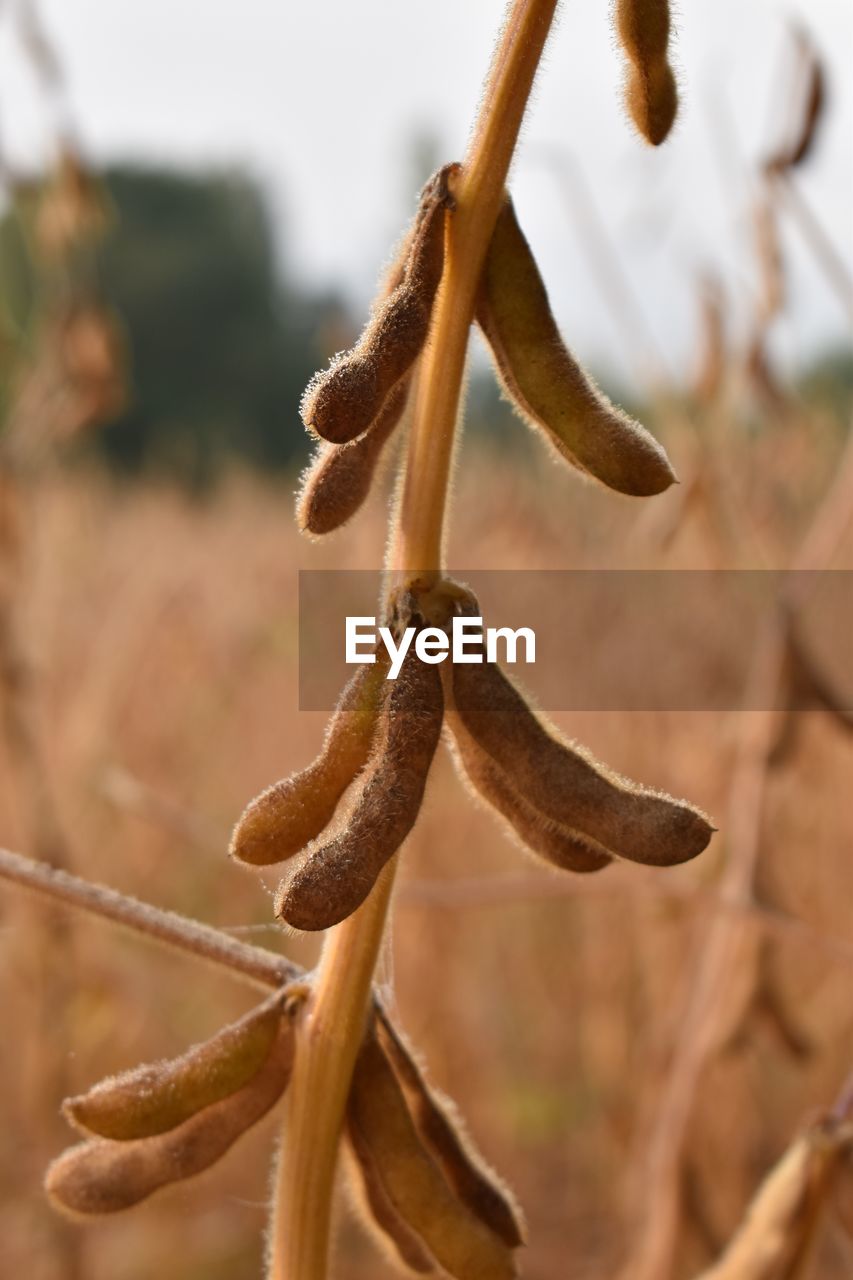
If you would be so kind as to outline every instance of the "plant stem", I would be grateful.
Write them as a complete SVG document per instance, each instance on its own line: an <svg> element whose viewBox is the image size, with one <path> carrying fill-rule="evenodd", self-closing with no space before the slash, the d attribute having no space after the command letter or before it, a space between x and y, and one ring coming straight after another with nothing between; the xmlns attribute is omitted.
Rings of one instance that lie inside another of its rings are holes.
<svg viewBox="0 0 853 1280"><path fill-rule="evenodd" d="M446 505L470 326L473 318L477 288L488 245L501 205L507 174L533 80L554 15L557 0L515 0L492 65L482 109L465 164L454 191L456 209L448 224L444 272L436 301L431 335L422 363L394 549L394 569L409 574L437 574L443 562Z"/></svg>
<svg viewBox="0 0 853 1280"><path fill-rule="evenodd" d="M457 206L448 223L444 271L434 311L430 338L422 362L402 495L391 545L390 566L393 574L439 576L442 567L445 517L456 426L478 279L500 207L509 166L532 84L554 16L557 0L514 0L493 61L475 133L454 194ZM337 1154L352 1073L363 1034L375 965L382 943L395 870L394 858L361 908L327 935L313 991L301 1014L279 1169L272 1243L271 1280L326 1280L331 1210Z"/></svg>
<svg viewBox="0 0 853 1280"><path fill-rule="evenodd" d="M83 910L126 927L137 933L237 973L264 987L278 987L298 977L301 971L284 957L237 940L219 930L173 912L162 910L49 865L0 848L0 877L66 905Z"/></svg>

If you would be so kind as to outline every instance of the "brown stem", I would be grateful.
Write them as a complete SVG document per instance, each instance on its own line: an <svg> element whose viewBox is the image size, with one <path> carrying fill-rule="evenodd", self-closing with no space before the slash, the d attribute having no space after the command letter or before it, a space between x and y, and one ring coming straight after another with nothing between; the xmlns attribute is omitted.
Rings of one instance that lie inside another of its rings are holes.
<svg viewBox="0 0 853 1280"><path fill-rule="evenodd" d="M439 575L442 567L445 516L456 425L477 283L500 205L509 167L529 94L556 8L556 0L514 0L493 62L477 126L455 191L456 207L448 225L444 272L434 311L430 338L422 363L403 488L390 553L391 573ZM393 861L362 908L327 935L313 994L302 1013L293 1078L288 1093L286 1125L279 1170L271 1268L272 1280L324 1280L327 1274L331 1204L338 1147L351 1076L362 1035L375 965L383 940L394 873Z"/></svg>
<svg viewBox="0 0 853 1280"><path fill-rule="evenodd" d="M232 938L217 929L170 911L164 911L108 888L0 847L0 877L62 904L85 911L128 928L132 931L241 975L263 987L277 987L299 976L300 970L286 958Z"/></svg>

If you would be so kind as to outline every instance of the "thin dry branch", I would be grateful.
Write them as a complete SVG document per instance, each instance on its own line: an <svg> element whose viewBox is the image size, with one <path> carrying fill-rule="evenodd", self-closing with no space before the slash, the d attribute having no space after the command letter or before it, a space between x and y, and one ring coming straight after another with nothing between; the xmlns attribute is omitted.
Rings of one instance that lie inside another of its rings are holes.
<svg viewBox="0 0 853 1280"><path fill-rule="evenodd" d="M170 911L160 909L111 889L0 847L0 877L61 904L84 911L127 928L133 932L241 975L261 987L277 987L295 979L302 971L285 957L240 941L214 928Z"/></svg>
<svg viewBox="0 0 853 1280"><path fill-rule="evenodd" d="M754 893L770 758L776 735L778 697L783 677L787 612L779 612L757 645L747 705L766 709L745 713L729 798L727 831L727 860L720 891L722 902L739 910L717 912L699 922L694 939L693 962L686 1003L678 1018L679 1032L643 1166L639 1237L624 1275L632 1280L666 1280L672 1274L680 1219L683 1151L701 1076L721 1039L728 1006L728 993L748 927L742 913L755 905ZM832 486L826 494L791 564L794 570L818 569L829 563L853 516L853 440L851 436Z"/></svg>

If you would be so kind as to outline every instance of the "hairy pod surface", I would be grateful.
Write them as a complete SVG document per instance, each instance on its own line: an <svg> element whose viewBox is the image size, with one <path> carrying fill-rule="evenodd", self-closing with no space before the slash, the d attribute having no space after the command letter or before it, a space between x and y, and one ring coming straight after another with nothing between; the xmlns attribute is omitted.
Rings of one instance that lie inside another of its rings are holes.
<svg viewBox="0 0 853 1280"><path fill-rule="evenodd" d="M411 1271L422 1274L432 1273L436 1269L434 1260L417 1234L404 1220L386 1189L369 1147L350 1132L348 1135L352 1169L351 1185L359 1198L363 1221L382 1247L390 1246L389 1252L396 1255L400 1262Z"/></svg>
<svg viewBox="0 0 853 1280"><path fill-rule="evenodd" d="M581 873L593 873L612 863L612 856L604 849L546 816L534 807L513 784L511 779L478 744L466 730L458 715L448 710L447 717L452 736L454 758L459 769L477 796L499 814L510 831L527 850L560 869Z"/></svg>
<svg viewBox="0 0 853 1280"><path fill-rule="evenodd" d="M447 184L459 166L450 164L439 170L425 187L402 281L377 303L372 315L356 346L314 377L303 396L302 416L306 426L324 439L339 444L355 439L373 423L396 384L410 369L422 349L429 330L433 301L442 275L444 256L445 210L453 204Z"/></svg>
<svg viewBox="0 0 853 1280"><path fill-rule="evenodd" d="M525 1228L521 1211L508 1190L473 1148L449 1100L429 1087L412 1052L379 1005L376 1023L377 1039L400 1084L414 1125L446 1179L462 1203L512 1250L525 1244Z"/></svg>
<svg viewBox="0 0 853 1280"><path fill-rule="evenodd" d="M237 860L253 865L269 865L288 859L300 851L328 825L344 792L368 763L374 742L389 661L386 650L381 649L376 652L376 663L362 665L345 687L327 729L322 751L316 760L305 769L270 786L250 803L238 821L232 836L230 852Z"/></svg>
<svg viewBox="0 0 853 1280"><path fill-rule="evenodd" d="M247 1129L259 1121L281 1096L289 1081L293 1055L293 1036L290 1021L283 1018L274 1047L253 1080L237 1092L209 1106L169 1132L132 1141L116 1141L97 1137L65 1152L48 1168L45 1184L49 1195L58 1208L75 1215L104 1215L132 1207L166 1185L195 1176L216 1163Z"/></svg>
<svg viewBox="0 0 853 1280"><path fill-rule="evenodd" d="M534 258L516 218L512 201L507 195L490 242L478 298L476 316L492 350L498 373L510 399L529 424L541 430L556 451L573 465L616 491L635 496L648 496L662 492L676 480L664 450L643 427L611 404L591 381L563 343L550 308L547 292Z"/></svg>
<svg viewBox="0 0 853 1280"><path fill-rule="evenodd" d="M302 477L296 509L297 522L302 532L317 537L328 534L343 526L359 509L367 497L383 449L403 416L408 398L411 379L407 375L392 390L377 416L363 434L348 443L337 445L322 442L314 458Z"/></svg>
<svg viewBox="0 0 853 1280"><path fill-rule="evenodd" d="M278 993L236 1022L227 1026L211 1038L175 1059L141 1066L101 1082L84 1095L66 1100L62 1108L67 1119L83 1131L118 1141L146 1138L172 1130L198 1112L244 1088L258 1073L269 1056L278 1037L282 1016L282 998Z"/></svg>
<svg viewBox="0 0 853 1280"><path fill-rule="evenodd" d="M290 880L282 881L276 903L276 914L292 927L303 930L327 929L348 916L365 900L381 870L400 847L413 826L421 806L428 773L439 740L443 716L442 681L436 666L423 663L410 647L397 679L390 683L380 717L381 736L377 742L372 765L343 830L329 842L314 848Z"/></svg>
<svg viewBox="0 0 853 1280"><path fill-rule="evenodd" d="M454 705L465 729L536 811L575 833L580 842L618 857L649 865L667 866L687 861L705 850L714 829L705 814L687 803L632 783L609 770L581 746L566 742L542 722L496 663L455 664L452 671Z"/></svg>
<svg viewBox="0 0 853 1280"><path fill-rule="evenodd" d="M445 1271L456 1280L512 1280L517 1274L512 1249L460 1200L421 1139L411 1115L401 1085L374 1032L370 1029L357 1059L347 1110L348 1133L356 1156L380 1184L396 1212Z"/></svg>
<svg viewBox="0 0 853 1280"><path fill-rule="evenodd" d="M629 63L625 85L625 104L639 133L653 146L660 145L668 135L676 117L678 102L675 78L668 61L668 51L670 31L670 13L668 0L618 0L616 8L616 24L617 34Z"/></svg>

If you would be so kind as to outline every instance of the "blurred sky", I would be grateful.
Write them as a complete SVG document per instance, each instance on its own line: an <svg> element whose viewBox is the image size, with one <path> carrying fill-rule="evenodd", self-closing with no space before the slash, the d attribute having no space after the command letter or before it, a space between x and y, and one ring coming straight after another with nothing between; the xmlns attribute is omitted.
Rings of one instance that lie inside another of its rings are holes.
<svg viewBox="0 0 853 1280"><path fill-rule="evenodd" d="M319 0L300 4L271 0L42 0L40 11L67 75L71 113L86 151L98 160L135 158L201 167L211 164L245 166L265 184L289 267L307 280L338 285L363 308L391 243L412 208L417 177L414 139L433 138L439 160L461 158L503 6L502 0ZM605 0L565 0L538 84L511 181L521 218L542 266L561 325L577 354L625 385L642 349L630 350L569 205L564 166L570 161L592 196L662 357L674 373L684 375L692 359L696 328L696 278L705 265L722 270L742 321L751 283L748 215L751 166L765 152L785 112L787 24L794 17L807 26L827 63L832 101L815 154L796 180L848 264L853 256L853 7L848 0L679 0L676 58L683 100L677 131L662 149L652 152L634 136L619 104L621 68ZM788 363L850 337L845 314L790 221L784 222L784 241L791 254L791 305L777 335L776 352ZM50 132L43 96L35 93L11 23L17 0L7 0L0 12L0 126L5 147L21 160L43 151Z"/></svg>

